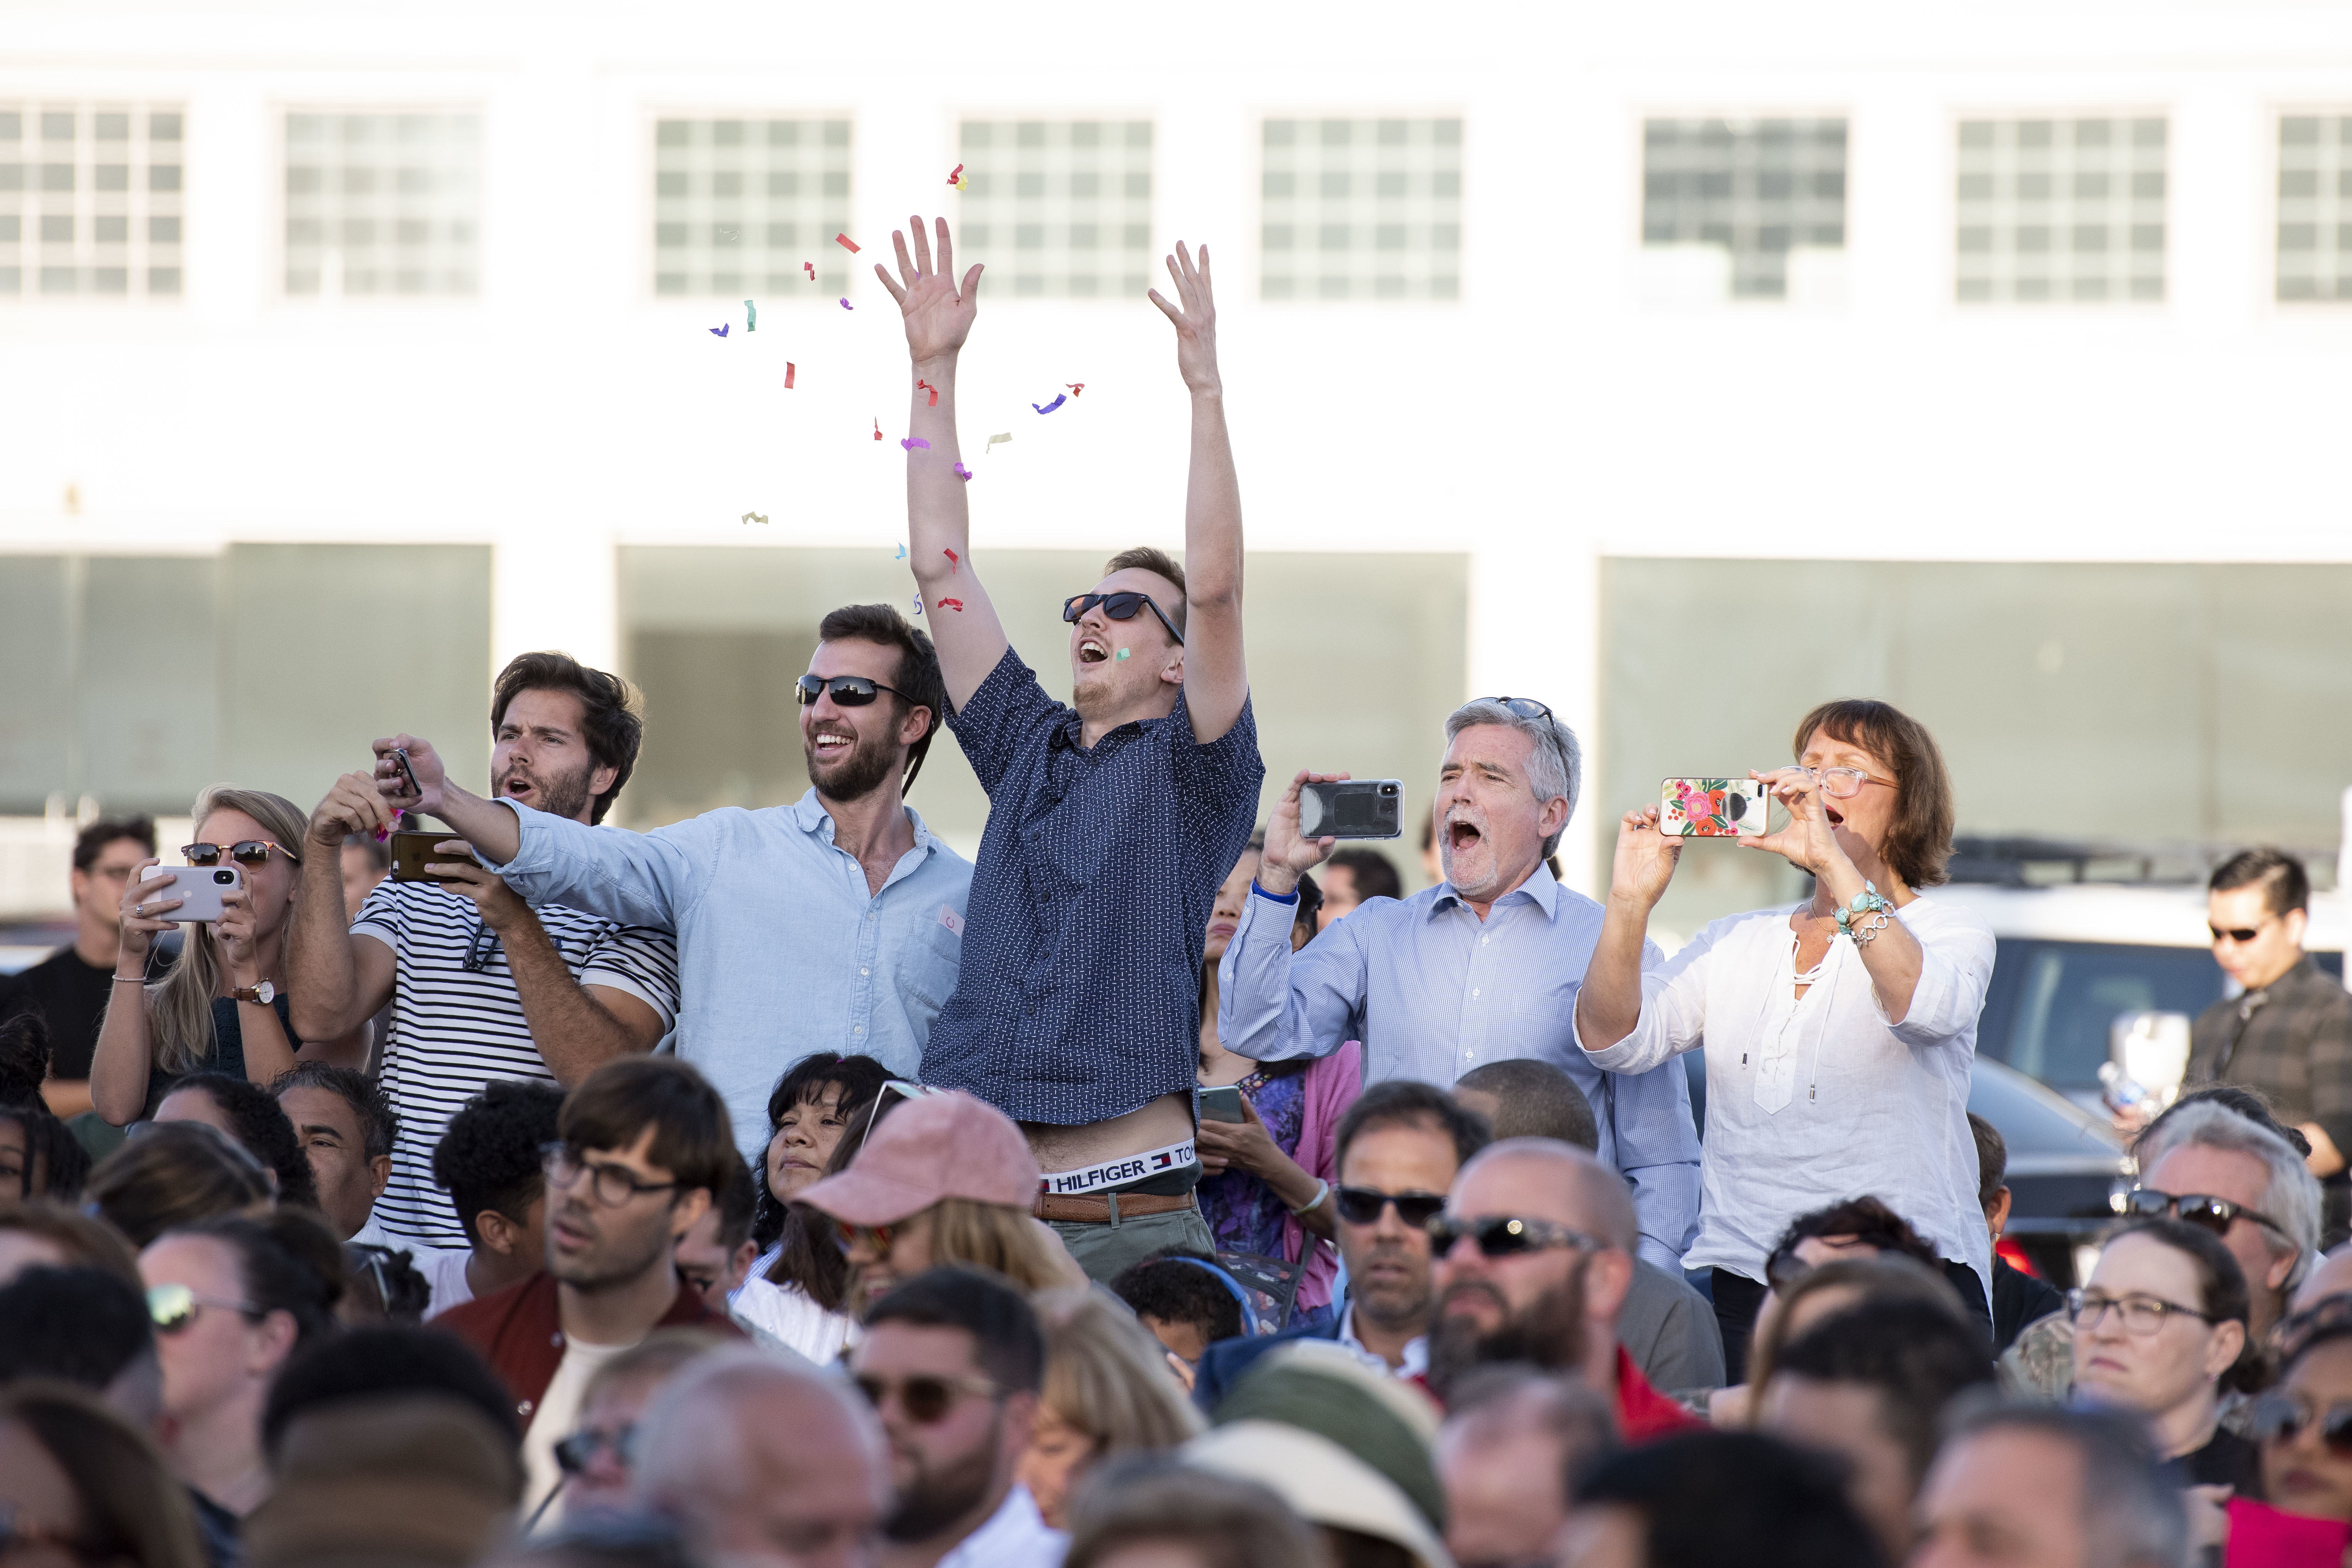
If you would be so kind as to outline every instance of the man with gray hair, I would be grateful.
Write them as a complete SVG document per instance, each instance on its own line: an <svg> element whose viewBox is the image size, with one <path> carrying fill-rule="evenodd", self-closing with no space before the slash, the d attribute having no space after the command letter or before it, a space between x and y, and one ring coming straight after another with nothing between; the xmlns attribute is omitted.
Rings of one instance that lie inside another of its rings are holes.
<svg viewBox="0 0 2352 1568"><path fill-rule="evenodd" d="M1918 1540L1910 1568L1991 1568L2031 1562L2038 1568L2184 1568L2189 1559L2189 1529L2181 1493L2164 1475L2140 1426L2121 1415L2047 1407L1983 1405L1961 1415L1952 1426L1922 1487L1916 1511Z"/></svg>
<svg viewBox="0 0 2352 1568"><path fill-rule="evenodd" d="M891 1504L888 1456L880 1424L845 1380L748 1348L715 1351L687 1365L659 1394L636 1426L635 1492L647 1510L675 1521L695 1560L747 1568L866 1568L877 1559L882 1521Z"/></svg>
<svg viewBox="0 0 2352 1568"><path fill-rule="evenodd" d="M1698 1222L1699 1151L1684 1071L1672 1062L1639 1075L1608 1075L1591 1067L1572 1036L1573 1005L1601 926L1601 906L1557 884L1544 864L1570 821L1580 789L1580 756L1575 735L1539 701L1508 697L1469 701L1450 716L1432 818L1445 879L1403 900L1373 898L1294 955L1288 942L1298 877L1328 857L1338 840L1301 836L1300 786L1347 776L1300 773L1273 811L1253 893L1220 966L1218 1030L1226 1049L1260 1061L1326 1057L1349 1038L1363 1041L1364 1082L1409 1078L1449 1089L1463 1074L1495 1061L1533 1057L1560 1067L1595 1110L1601 1159L1631 1182L1640 1219L1639 1257L1675 1271ZM1643 967L1662 962L1657 948L1647 946Z"/></svg>

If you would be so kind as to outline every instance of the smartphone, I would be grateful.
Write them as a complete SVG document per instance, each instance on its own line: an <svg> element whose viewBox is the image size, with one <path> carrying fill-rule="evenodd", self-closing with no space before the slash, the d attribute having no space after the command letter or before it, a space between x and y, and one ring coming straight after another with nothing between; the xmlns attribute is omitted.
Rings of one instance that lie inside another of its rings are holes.
<svg viewBox="0 0 2352 1568"><path fill-rule="evenodd" d="M1349 780L1302 785L1300 800L1300 830L1303 837L1393 838L1402 835L1403 794L1400 780Z"/></svg>
<svg viewBox="0 0 2352 1568"><path fill-rule="evenodd" d="M1238 1124L1243 1123L1247 1120L1242 1108L1242 1091L1236 1085L1200 1089L1199 1092L1200 1120Z"/></svg>
<svg viewBox="0 0 2352 1568"><path fill-rule="evenodd" d="M230 864L212 867L159 866L148 867L142 874L142 883L171 874L175 881L156 892L159 899L177 898L183 900L178 909L165 911L164 918L176 921L216 923L224 914L223 894L244 887L242 868Z"/></svg>
<svg viewBox="0 0 2352 1568"><path fill-rule="evenodd" d="M389 756L403 779L406 793L402 798L412 803L421 799L421 790L404 749L395 748L390 752Z"/></svg>
<svg viewBox="0 0 2352 1568"><path fill-rule="evenodd" d="M450 879L426 875L425 865L436 861L446 863L458 859L473 859L478 864L478 857L436 851L435 845L462 837L452 831L405 830L393 834L390 838L391 868L389 875L393 880L406 882L424 881L445 882Z"/></svg>
<svg viewBox="0 0 2352 1568"><path fill-rule="evenodd" d="M1712 777L1670 777L1663 780L1659 831L1665 836L1703 837L1751 837L1765 834L1769 804L1765 784L1760 781Z"/></svg>

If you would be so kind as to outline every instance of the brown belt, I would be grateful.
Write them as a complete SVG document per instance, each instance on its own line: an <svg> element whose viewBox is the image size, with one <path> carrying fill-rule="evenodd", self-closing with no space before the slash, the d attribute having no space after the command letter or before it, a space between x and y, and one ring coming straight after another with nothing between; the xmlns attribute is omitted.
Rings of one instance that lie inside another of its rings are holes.
<svg viewBox="0 0 2352 1568"><path fill-rule="evenodd" d="M1080 1195L1038 1194L1032 1210L1036 1218L1049 1222L1108 1224L1124 1219L1196 1209L1196 1195L1190 1192L1177 1196L1117 1193Z"/></svg>

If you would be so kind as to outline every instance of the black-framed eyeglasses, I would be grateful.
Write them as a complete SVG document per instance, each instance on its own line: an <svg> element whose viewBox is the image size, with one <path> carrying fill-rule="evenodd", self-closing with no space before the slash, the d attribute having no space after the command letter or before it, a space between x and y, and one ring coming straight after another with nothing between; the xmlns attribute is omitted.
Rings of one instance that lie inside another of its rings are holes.
<svg viewBox="0 0 2352 1568"><path fill-rule="evenodd" d="M2293 1237L2276 1221L2245 1205L2210 1194L2170 1194L2157 1189L2139 1187L2124 1195L2125 1213L2139 1217L2174 1217L2219 1236L2225 1235L2234 1218L2244 1217L2291 1241Z"/></svg>
<svg viewBox="0 0 2352 1568"><path fill-rule="evenodd" d="M1563 777L1573 788L1573 770L1559 737L1561 726L1554 711L1546 704L1538 700L1508 696L1497 696L1477 700L1500 705L1516 717L1523 719L1539 719L1545 721L1545 732L1563 767Z"/></svg>
<svg viewBox="0 0 2352 1568"><path fill-rule="evenodd" d="M918 1426L931 1426L945 1417L961 1395L1002 1399L1005 1391L997 1384L983 1378L919 1374L894 1382L869 1373L856 1375L855 1384L877 1412L894 1394L908 1419Z"/></svg>
<svg viewBox="0 0 2352 1568"><path fill-rule="evenodd" d="M482 973L499 948L499 939L497 933L478 917L477 930L470 942L463 966L467 973Z"/></svg>
<svg viewBox="0 0 2352 1568"><path fill-rule="evenodd" d="M1401 1223L1411 1228L1425 1228L1444 1209L1445 1194L1423 1192L1389 1193L1374 1188L1344 1185L1335 1188L1335 1207L1340 1220L1359 1226L1377 1225L1386 1206L1394 1205Z"/></svg>
<svg viewBox="0 0 2352 1568"><path fill-rule="evenodd" d="M1184 646L1184 638L1149 594L1133 591L1120 591L1107 594L1091 592L1070 596L1064 604L1062 616L1066 623L1076 623L1085 614L1099 605L1108 618L1123 622L1133 618L1140 608L1149 608L1179 647Z"/></svg>
<svg viewBox="0 0 2352 1568"><path fill-rule="evenodd" d="M656 1184L641 1182L625 1168L611 1163L590 1164L560 1140L541 1145L542 1170L549 1183L555 1187L568 1189L584 1170L592 1175L591 1189L597 1201L605 1207L620 1207L638 1194L673 1190L681 1184L676 1181Z"/></svg>
<svg viewBox="0 0 2352 1568"><path fill-rule="evenodd" d="M795 684L798 704L803 707L813 706L829 691L837 706L847 708L861 707L873 703L879 692L887 691L914 706L920 706L904 693L885 684L859 676L820 677L811 674L803 676Z"/></svg>
<svg viewBox="0 0 2352 1568"><path fill-rule="evenodd" d="M553 1444L552 1453L561 1469L567 1475L577 1475L585 1471L600 1451L608 1450L625 1467L630 1461L630 1444L635 1432L633 1422L610 1432L584 1428L574 1431Z"/></svg>
<svg viewBox="0 0 2352 1568"><path fill-rule="evenodd" d="M2168 1319L2178 1316L2211 1323L2216 1320L2199 1310L2141 1292L2116 1297L2076 1288L2066 1292L2066 1310L2070 1321L2082 1330L2095 1330L2111 1310L2117 1313L2124 1331L2133 1337L2148 1338L2161 1331Z"/></svg>
<svg viewBox="0 0 2352 1568"><path fill-rule="evenodd" d="M2336 1404L2323 1411L2313 1410L2294 1395L2275 1390L2257 1397L2251 1410L2249 1434L2258 1444L2293 1442L2305 1429L2315 1426L2321 1442L2338 1457L2352 1457L2352 1405Z"/></svg>
<svg viewBox="0 0 2352 1568"><path fill-rule="evenodd" d="M1457 1241L1465 1237L1472 1239L1484 1258L1497 1258L1536 1251L1570 1247L1585 1252L1607 1250L1608 1243L1587 1234L1548 1220L1500 1215L1467 1217L1438 1215L1426 1225L1435 1251L1441 1257L1450 1252Z"/></svg>
<svg viewBox="0 0 2352 1568"><path fill-rule="evenodd" d="M269 840L239 841L226 847L205 842L185 845L180 847L187 864L193 867L210 867L218 865L224 855L243 866L258 867L267 863L272 850L284 854L290 862L299 865L299 856Z"/></svg>

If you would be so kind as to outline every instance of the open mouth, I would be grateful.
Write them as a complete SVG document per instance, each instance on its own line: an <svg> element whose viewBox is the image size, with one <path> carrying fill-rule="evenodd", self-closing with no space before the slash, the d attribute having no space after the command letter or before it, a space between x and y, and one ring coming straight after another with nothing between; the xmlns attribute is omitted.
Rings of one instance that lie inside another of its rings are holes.
<svg viewBox="0 0 2352 1568"><path fill-rule="evenodd" d="M1078 660L1083 664L1097 664L1107 661L1110 656L1109 650L1104 643L1091 636L1081 640L1077 652Z"/></svg>
<svg viewBox="0 0 2352 1568"><path fill-rule="evenodd" d="M1450 847L1458 853L1478 843L1484 836L1476 824L1463 820L1456 820L1447 824L1447 841Z"/></svg>
<svg viewBox="0 0 2352 1568"><path fill-rule="evenodd" d="M1844 820L1843 816L1833 807L1825 806L1824 810L1827 822L1833 826L1842 826Z"/></svg>
<svg viewBox="0 0 2352 1568"><path fill-rule="evenodd" d="M534 793L535 787L528 778L518 774L509 776L503 786L505 795L509 798L523 799Z"/></svg>

